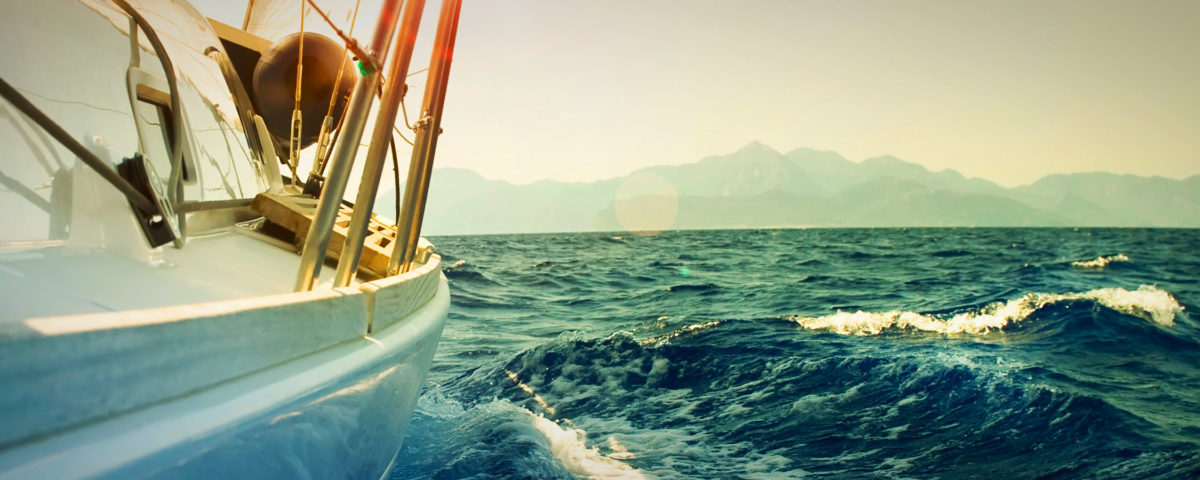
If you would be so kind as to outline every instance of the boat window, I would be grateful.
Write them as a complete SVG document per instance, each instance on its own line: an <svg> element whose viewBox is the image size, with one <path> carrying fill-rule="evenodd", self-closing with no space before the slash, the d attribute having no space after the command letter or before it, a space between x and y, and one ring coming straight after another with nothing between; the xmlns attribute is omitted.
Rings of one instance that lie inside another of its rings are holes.
<svg viewBox="0 0 1200 480"><path fill-rule="evenodd" d="M0 68L6 81L49 117L101 158L114 166L139 149L126 79L129 65L129 41L127 36L82 2L63 2L50 9L42 2L1 2L4 12L3 44L6 52L0 56ZM4 100L0 102L0 145L4 145L4 154L0 158L0 171L15 183L0 186L0 216L5 226L0 229L0 246L33 242L57 242L74 237L74 206L87 200L79 195L74 173L88 168L77 161L76 156ZM30 192L43 199L36 201ZM128 17L123 24L128 29Z"/></svg>
<svg viewBox="0 0 1200 480"><path fill-rule="evenodd" d="M64 158L51 142L45 140L36 126L32 124L21 114L4 102L0 110L0 142L7 147L9 153L0 164L0 212L3 212L6 228L0 229L0 247L9 242L36 241L62 238L66 232L54 215L57 210L52 193L54 189L56 175L65 170L65 163L73 163L73 159Z"/></svg>
<svg viewBox="0 0 1200 480"><path fill-rule="evenodd" d="M269 180L261 175L261 169L250 153L235 103L218 63L204 53L209 47L220 48L220 41L206 20L183 2L138 2L138 12L152 25L175 69L179 99L185 125L184 153L191 180L184 182L182 199L187 202L204 202L251 198L266 188ZM86 3L121 32L129 32L129 16L105 2ZM154 73L162 68L155 51L143 34L138 39L141 50L140 68ZM167 93L168 88L151 83L154 87ZM159 171L164 176L169 172Z"/></svg>
<svg viewBox="0 0 1200 480"><path fill-rule="evenodd" d="M134 104L135 113L138 124L138 128L142 135L141 139L144 150L143 154L152 165L162 181L167 181L171 167L171 155L170 148L174 134L174 130L169 109L169 94L140 83L136 88L137 100ZM191 181L190 169L186 160L183 164L182 177L184 181Z"/></svg>

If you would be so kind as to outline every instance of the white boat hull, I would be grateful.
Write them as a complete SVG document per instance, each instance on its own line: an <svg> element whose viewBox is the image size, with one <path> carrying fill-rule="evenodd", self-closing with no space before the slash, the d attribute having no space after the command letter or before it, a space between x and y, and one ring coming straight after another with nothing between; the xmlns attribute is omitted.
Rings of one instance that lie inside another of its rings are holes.
<svg viewBox="0 0 1200 480"><path fill-rule="evenodd" d="M445 279L439 275L435 297L402 320L370 335L177 399L134 411L0 453L0 478L375 478L382 474L398 450L445 323L450 297Z"/></svg>

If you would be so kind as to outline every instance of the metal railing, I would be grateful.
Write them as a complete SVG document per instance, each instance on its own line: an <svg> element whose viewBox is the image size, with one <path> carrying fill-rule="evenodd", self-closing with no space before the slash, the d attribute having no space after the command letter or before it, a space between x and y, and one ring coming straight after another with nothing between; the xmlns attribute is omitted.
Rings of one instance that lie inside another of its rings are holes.
<svg viewBox="0 0 1200 480"><path fill-rule="evenodd" d="M441 123L447 83L452 60L462 2L458 0L445 0L442 5L439 21L422 108L422 116L415 125L417 129L401 210L398 214L397 233L387 273L394 274L408 271L415 257L438 137L441 132Z"/></svg>
<svg viewBox="0 0 1200 480"><path fill-rule="evenodd" d="M306 291L311 290L325 257L332 230L333 223L344 194L346 185L374 97L374 91L378 88L380 76L373 71L371 75L363 76L358 79L352 92L341 134L329 161L329 171L301 252L301 260L295 286L295 291ZM371 45L371 52L387 52L394 33L401 4L401 0L386 0L382 6Z"/></svg>
<svg viewBox="0 0 1200 480"><path fill-rule="evenodd" d="M405 7L399 37L388 65L387 84L382 96L367 154L353 213L345 239L334 282L334 286L348 286L356 273L383 169L385 157L392 137L392 128L405 93L405 83L424 6L424 0L407 0Z"/></svg>
<svg viewBox="0 0 1200 480"><path fill-rule="evenodd" d="M397 237L393 243L387 274L392 275L408 271L415 257L438 137L441 132L441 122L448 79L462 4L461 0L445 0L442 4L422 107L422 116L415 124L416 133L402 205L397 214ZM388 83L382 97L367 155L352 217L342 249L334 286L348 286L357 271L378 188L388 144L398 108L403 100L406 77L425 0L409 0L406 5L398 42L386 67ZM345 121L329 163L329 172L302 249L301 263L296 282L296 291L311 291L325 256L332 229L375 90L379 86L380 75L373 74L359 79L352 94ZM384 5L372 44L374 53L386 52L396 25L397 1L389 1Z"/></svg>

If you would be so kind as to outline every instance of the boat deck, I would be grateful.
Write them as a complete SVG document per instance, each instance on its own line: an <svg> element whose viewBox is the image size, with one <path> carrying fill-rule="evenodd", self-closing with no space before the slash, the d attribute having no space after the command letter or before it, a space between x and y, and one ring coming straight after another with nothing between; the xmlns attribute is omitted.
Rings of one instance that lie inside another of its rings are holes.
<svg viewBox="0 0 1200 480"><path fill-rule="evenodd" d="M184 249L163 248L163 261L156 265L137 261L103 249L83 249L64 246L18 249L0 253L0 297L5 298L0 324L20 323L29 318L109 312L236 299L291 292L296 274L296 254L253 238L228 231L204 237L190 238ZM322 279L332 278L331 272L326 271Z"/></svg>
<svg viewBox="0 0 1200 480"><path fill-rule="evenodd" d="M106 250L58 246L18 249L0 253L0 283L4 306L0 328L0 384L23 387L0 391L0 448L191 393L369 335L403 319L433 298L442 281L439 256L405 274L339 288L322 287L310 292L293 292L297 255L263 237L227 231L190 240L184 249L163 248L163 260L154 264L140 262ZM333 269L325 268L322 278L327 284Z"/></svg>

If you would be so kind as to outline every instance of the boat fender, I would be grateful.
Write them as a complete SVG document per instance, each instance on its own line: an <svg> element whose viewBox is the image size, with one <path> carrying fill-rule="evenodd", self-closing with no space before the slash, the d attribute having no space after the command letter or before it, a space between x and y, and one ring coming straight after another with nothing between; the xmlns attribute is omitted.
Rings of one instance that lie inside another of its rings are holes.
<svg viewBox="0 0 1200 480"><path fill-rule="evenodd" d="M315 143L320 133L321 121L327 110L331 96L335 91L334 82L338 75L339 67L345 69L345 73L336 88L337 102L333 114L335 124L345 110L346 100L356 79L356 72L349 58L343 55L343 47L327 37L318 34L305 32L303 36L304 55L302 72L300 109L305 120L300 133L301 149ZM272 136L282 145L290 144L292 114L295 103L296 76L302 34L297 33L285 37L272 45L261 57L255 66L252 83L252 100Z"/></svg>

